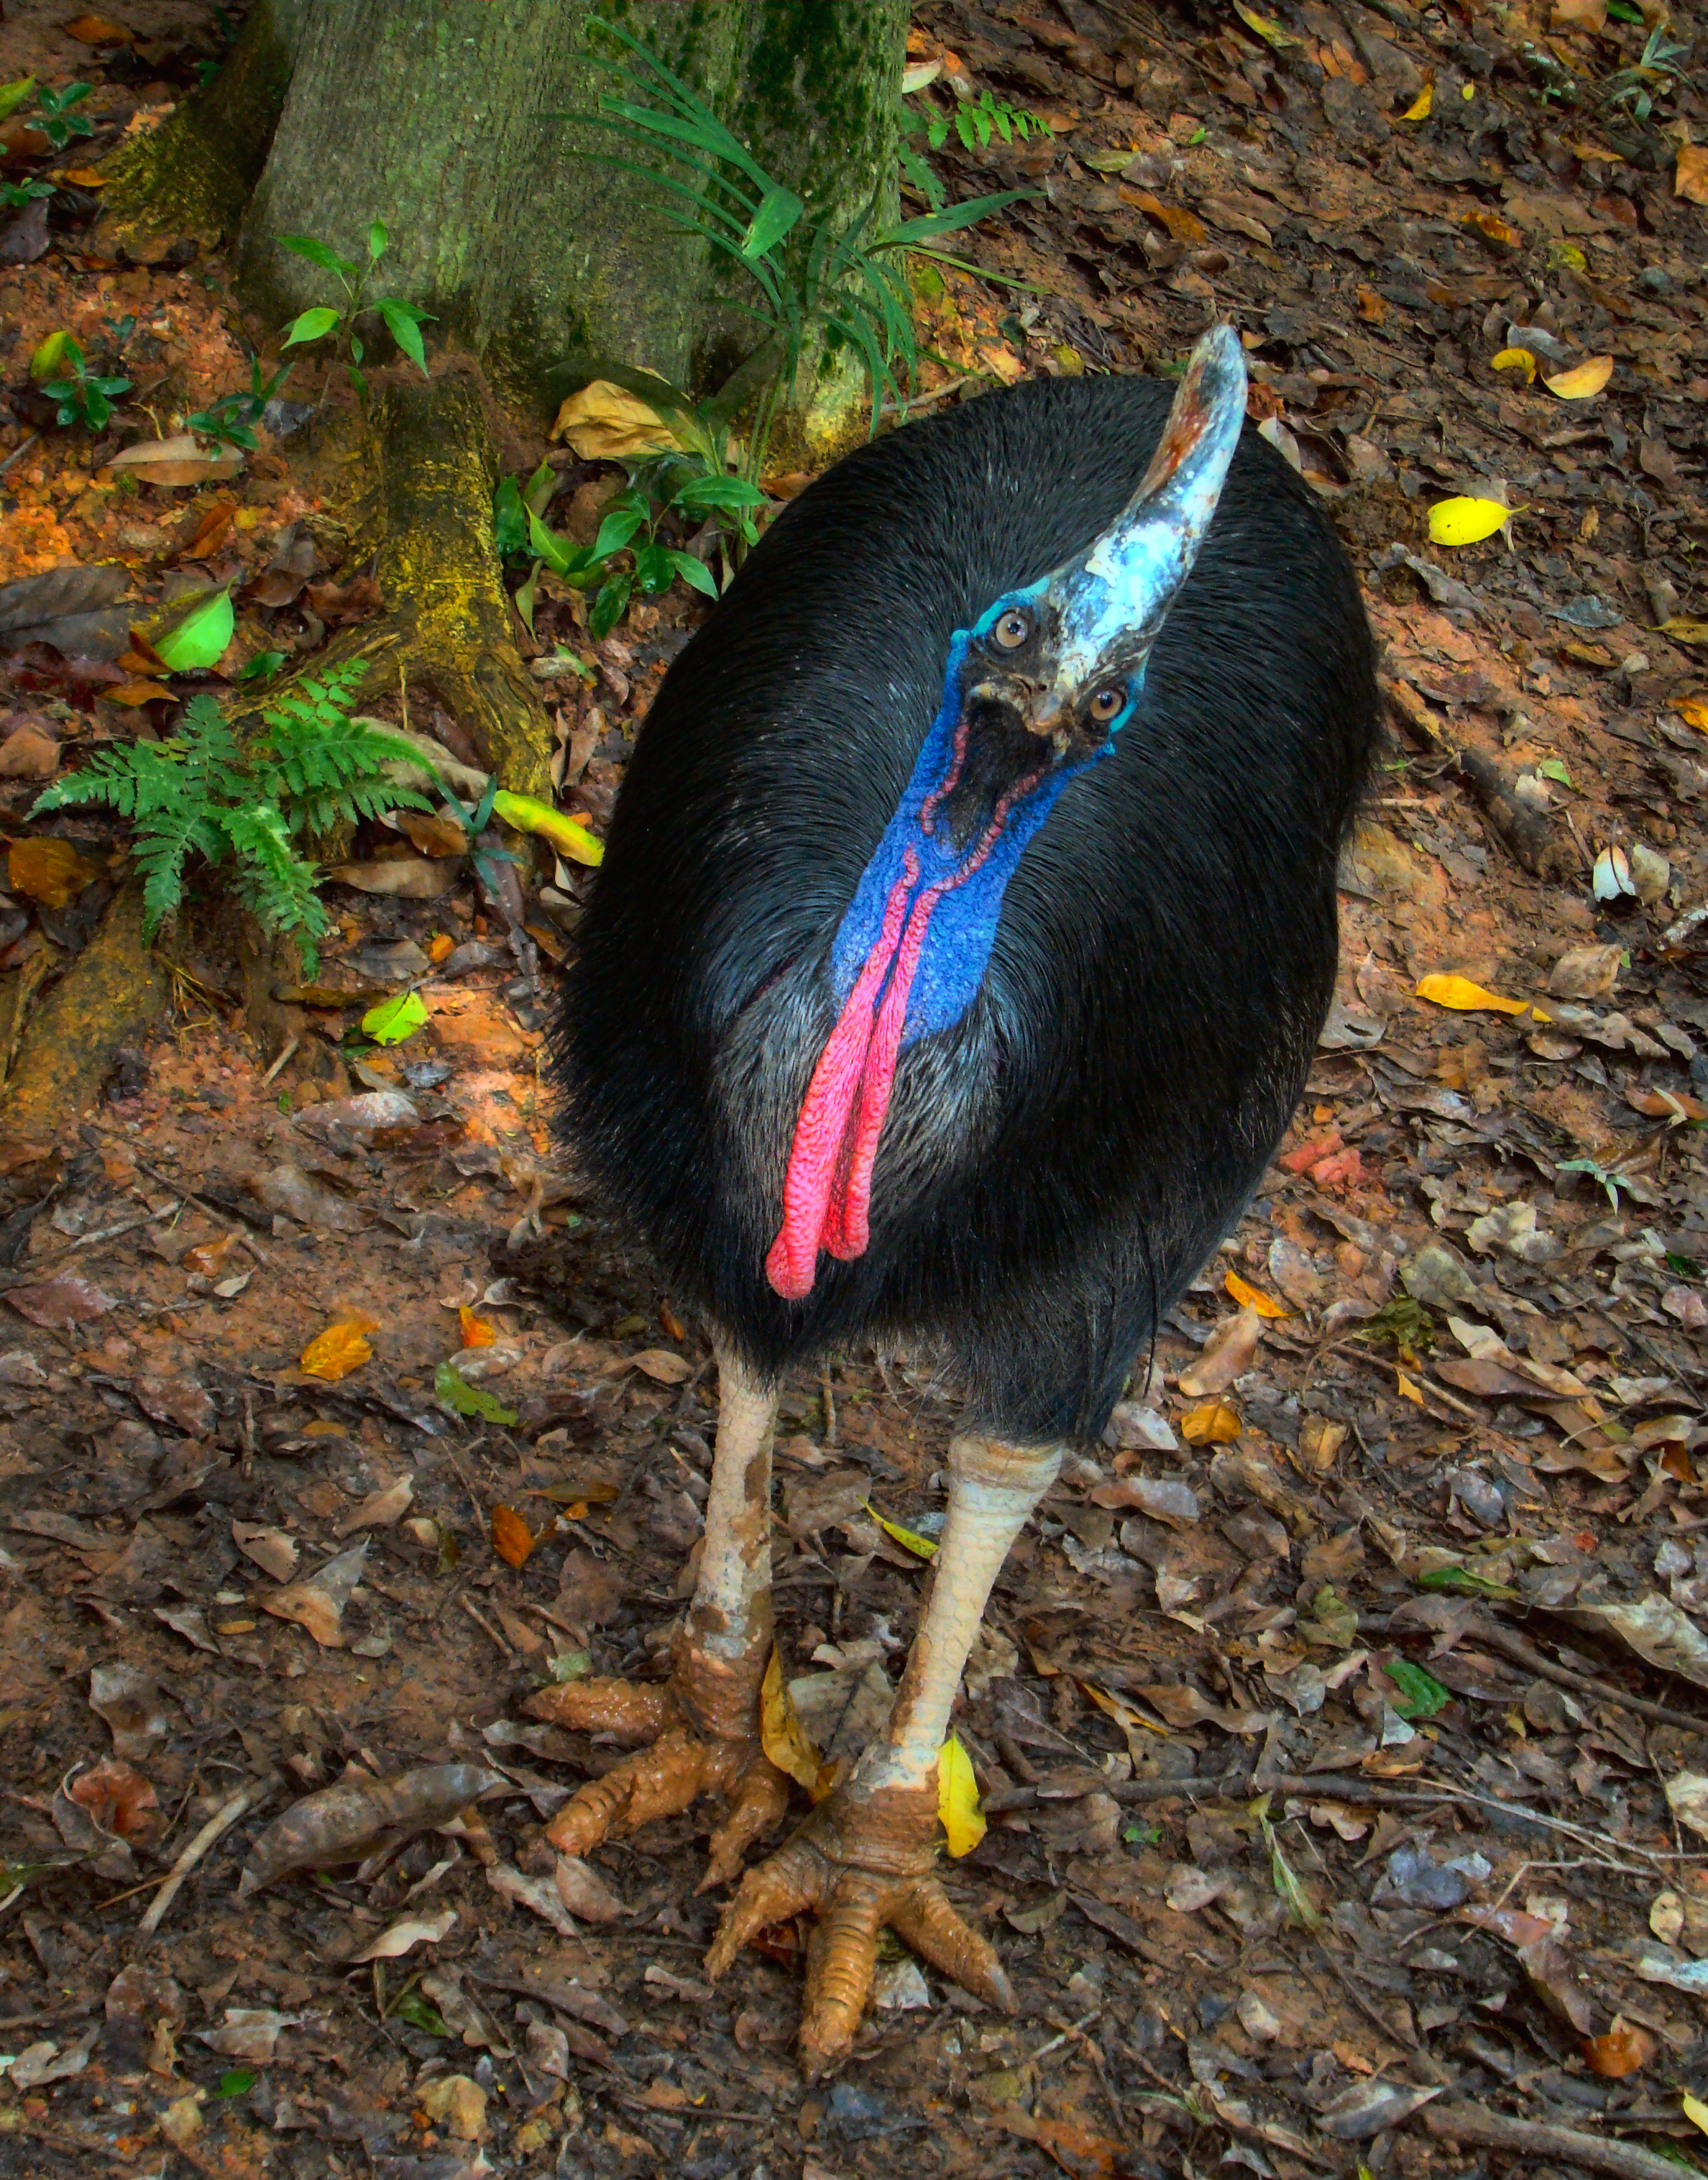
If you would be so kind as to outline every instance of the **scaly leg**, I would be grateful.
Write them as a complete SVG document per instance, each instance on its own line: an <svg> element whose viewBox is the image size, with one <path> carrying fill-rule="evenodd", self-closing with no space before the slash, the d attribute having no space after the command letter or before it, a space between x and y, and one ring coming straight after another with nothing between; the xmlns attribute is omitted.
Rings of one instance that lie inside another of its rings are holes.
<svg viewBox="0 0 1708 2180"><path fill-rule="evenodd" d="M607 1730L650 1745L582 1788L553 1818L546 1838L562 1852L581 1856L608 1835L632 1830L654 1818L678 1813L705 1794L721 1797L727 1813L713 1836L703 1891L736 1874L748 1847L780 1822L788 1804L788 1780L764 1754L760 1737L759 1692L773 1640L769 1537L772 1451L777 1390L756 1379L726 1347L719 1344L720 1410L700 1577L686 1625L674 1640L671 1679L659 1685L597 1678L541 1691L524 1706L533 1715L576 1729Z"/></svg>
<svg viewBox="0 0 1708 2180"><path fill-rule="evenodd" d="M757 1930L810 1906L821 1916L810 1946L800 2048L805 2069L816 2078L849 2050L867 2001L880 1929L888 1924L936 1968L978 1996L1013 2012L1015 1998L992 1946L960 1919L931 1872L937 1832L936 1761L961 1675L991 1587L1017 1534L1060 1470L1063 1448L1025 1448L968 1434L952 1444L947 1516L930 1597L885 1733L864 1753L847 1783L822 1803L778 1852L745 1875L706 1959L715 1979Z"/></svg>

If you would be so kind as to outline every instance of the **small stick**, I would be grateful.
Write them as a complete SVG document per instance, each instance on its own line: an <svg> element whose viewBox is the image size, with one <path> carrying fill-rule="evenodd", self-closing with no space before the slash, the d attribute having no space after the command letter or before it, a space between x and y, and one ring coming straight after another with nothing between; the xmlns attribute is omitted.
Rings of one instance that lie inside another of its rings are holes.
<svg viewBox="0 0 1708 2180"><path fill-rule="evenodd" d="M1708 1719L1629 1694L1611 1683L1578 1673L1550 1660L1517 1631L1488 1623L1479 1623L1469 1632L1490 1648L1558 1686L1607 1702L1656 1722L1672 1725L1698 1734L1708 1731Z"/></svg>
<svg viewBox="0 0 1708 2180"><path fill-rule="evenodd" d="M1637 2145L1541 2123L1515 2119L1469 2104L1431 2105L1422 2114L1425 2128L1431 2136L1449 2143L1526 2152L1536 2157L1557 2160L1584 2170L1614 2175L1617 2180L1678 2180L1679 2165Z"/></svg>
<svg viewBox="0 0 1708 2180"><path fill-rule="evenodd" d="M256 1803L272 1792L272 1781L257 1781L238 1792L190 1840L178 1858L157 1897L146 1911L138 1926L139 1941L151 1939L186 1878L220 1837Z"/></svg>
<svg viewBox="0 0 1708 2180"><path fill-rule="evenodd" d="M261 1087L269 1087L300 1047L300 1037L293 1034L261 1078Z"/></svg>
<svg viewBox="0 0 1708 2180"><path fill-rule="evenodd" d="M507 1658L513 1660L515 1654L513 1649L499 1632L481 1613L465 1591L460 1594L459 1600L466 1614L495 1643Z"/></svg>

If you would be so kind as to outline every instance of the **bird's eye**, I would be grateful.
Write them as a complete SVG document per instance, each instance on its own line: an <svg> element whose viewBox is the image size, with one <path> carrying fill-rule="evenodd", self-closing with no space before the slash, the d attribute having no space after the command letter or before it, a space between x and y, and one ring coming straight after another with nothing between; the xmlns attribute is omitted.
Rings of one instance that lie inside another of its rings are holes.
<svg viewBox="0 0 1708 2180"><path fill-rule="evenodd" d="M1002 614L995 624L993 633L999 646L1008 649L1016 649L1026 642L1031 632L1031 625L1028 615L1016 609L1011 609Z"/></svg>
<svg viewBox="0 0 1708 2180"><path fill-rule="evenodd" d="M1126 702L1125 691L1118 687L1109 687L1098 691L1092 699L1090 708L1092 718L1101 723L1112 719L1121 711Z"/></svg>

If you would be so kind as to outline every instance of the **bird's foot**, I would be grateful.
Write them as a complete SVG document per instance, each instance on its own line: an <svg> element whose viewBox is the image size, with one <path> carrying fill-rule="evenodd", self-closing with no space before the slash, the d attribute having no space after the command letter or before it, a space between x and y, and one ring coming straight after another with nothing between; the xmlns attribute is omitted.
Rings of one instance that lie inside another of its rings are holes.
<svg viewBox="0 0 1708 2180"><path fill-rule="evenodd" d="M1016 1998L993 1947L956 1913L932 1872L938 1820L936 1788L886 1788L859 1801L838 1792L823 1803L778 1852L747 1874L726 1910L706 1964L716 1980L757 1932L809 1907L820 1917L809 1944L805 2012L799 2042L803 2068L816 2079L848 2055L870 1991L880 1929L890 1927L931 1966L977 1996L1012 2013Z"/></svg>
<svg viewBox="0 0 1708 2180"><path fill-rule="evenodd" d="M712 1836L702 1891L736 1876L749 1847L778 1825L787 1808L790 1781L765 1754L760 1732L760 1691L770 1643L758 1645L755 1657L730 1662L711 1657L678 1635L670 1680L657 1685L597 1677L539 1692L524 1706L533 1715L574 1730L609 1731L628 1740L651 1743L581 1788L557 1814L547 1830L547 1839L560 1852L581 1857L608 1836L621 1836L655 1819L681 1813L703 1797L719 1797L725 1811Z"/></svg>

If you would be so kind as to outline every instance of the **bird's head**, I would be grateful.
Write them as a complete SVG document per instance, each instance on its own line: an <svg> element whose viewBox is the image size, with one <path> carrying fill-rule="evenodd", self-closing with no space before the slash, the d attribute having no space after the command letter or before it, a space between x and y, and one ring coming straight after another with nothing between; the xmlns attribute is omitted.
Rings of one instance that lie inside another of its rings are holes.
<svg viewBox="0 0 1708 2180"><path fill-rule="evenodd" d="M985 977L1007 884L1028 844L1074 777L1108 756L1140 697L1147 661L1209 527L1244 418L1245 369L1238 334L1217 326L1200 342L1182 378L1162 440L1132 500L1084 553L1035 583L998 597L951 640L942 707L923 743L905 792L867 866L832 946L830 984L839 1014L806 1091L784 1180L783 1225L765 1263L772 1288L792 1300L811 1291L819 1250L848 1259L866 1249L872 1174L898 1054L918 1037L951 1027L968 1010Z"/></svg>

